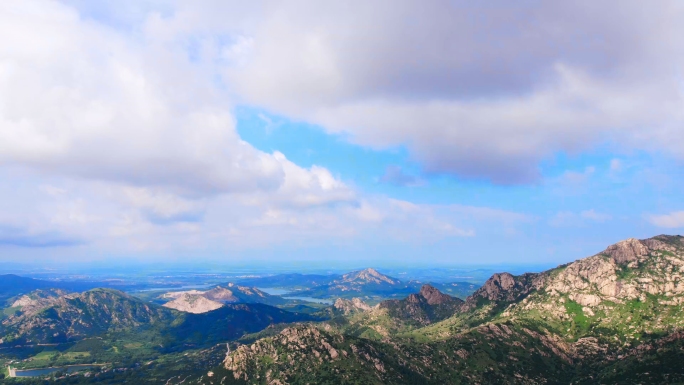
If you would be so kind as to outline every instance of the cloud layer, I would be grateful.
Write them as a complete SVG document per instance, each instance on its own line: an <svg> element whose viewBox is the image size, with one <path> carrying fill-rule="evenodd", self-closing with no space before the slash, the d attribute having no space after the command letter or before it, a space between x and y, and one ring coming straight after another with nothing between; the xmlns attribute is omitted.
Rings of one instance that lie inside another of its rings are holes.
<svg viewBox="0 0 684 385"><path fill-rule="evenodd" d="M97 2L32 0L0 4L0 247L94 247L112 251L188 249L221 252L278 245L327 245L364 240L392 243L434 244L444 239L470 239L486 231L503 237L539 220L513 203L510 210L457 203L460 191L436 204L367 193L322 165L299 165L278 151L261 151L243 140L236 129L234 106L247 105L290 121L312 123L351 142L374 149L404 148L425 175L406 174L404 166L390 166L377 181L404 187L429 185L435 175L512 185L541 186L539 164L561 153L579 154L600 146L612 150L611 171L616 174L627 168L617 157L634 150L658 153L678 162L684 159L684 82L684 5L670 0L653 7L637 1L568 3L433 1L316 2L312 1L109 1ZM558 216L543 222L558 225L608 222L612 215L599 210L552 208ZM583 172L569 171L552 181L567 193L593 177L596 168L588 165ZM657 226L676 228L682 215L677 212L648 218Z"/></svg>
<svg viewBox="0 0 684 385"><path fill-rule="evenodd" d="M265 15L247 34L241 56L242 65L225 69L226 78L246 100L284 114L318 123L329 132L348 133L354 142L378 148L406 146L425 171L493 181L504 184L533 182L539 179L538 164L558 152L580 153L604 142L619 147L665 151L679 159L684 159L682 136L673 135L684 125L684 104L681 69L684 65L684 8L680 2L667 1L654 8L637 1L604 2L524 3L497 2L478 5L468 1L323 3L298 1L269 3L264 8Z"/></svg>

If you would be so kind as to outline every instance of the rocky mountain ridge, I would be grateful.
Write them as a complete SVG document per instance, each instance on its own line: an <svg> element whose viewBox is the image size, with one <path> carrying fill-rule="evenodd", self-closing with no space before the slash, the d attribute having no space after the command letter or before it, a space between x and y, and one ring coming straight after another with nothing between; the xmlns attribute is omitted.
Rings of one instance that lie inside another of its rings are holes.
<svg viewBox="0 0 684 385"><path fill-rule="evenodd" d="M81 293L68 294L34 300L19 299L26 310L3 319L0 328L0 335L4 335L3 342L28 343L34 342L47 343L64 342L111 330L119 330L153 324L173 319L175 315L172 311L147 303L116 290L108 289L94 289Z"/></svg>
<svg viewBox="0 0 684 385"><path fill-rule="evenodd" d="M428 287L400 301L385 301L370 310L351 312L343 320L288 329L275 336L241 347L228 357L223 365L235 377L250 383L292 384L309 382L316 378L339 379L350 378L367 383L399 384L410 383L516 383L523 384L666 383L684 381L684 368L671 364L684 358L684 314L681 309L684 287L681 283L684 263L684 238L680 236L659 236L643 240L629 239L610 246L598 254L540 273L531 273L515 276L505 273L496 274L464 302L453 301L448 317L428 323L416 305L442 305L449 302L439 293ZM392 329L382 326L396 316L415 321L410 329ZM384 331L375 336L363 330ZM341 302L341 308L352 306Z"/></svg>
<svg viewBox="0 0 684 385"><path fill-rule="evenodd" d="M271 305L279 305L288 302L279 296L271 295L253 287L242 286L232 283L228 283L225 287L221 286L217 286L207 291L194 290L170 292L161 295L160 298L171 300L162 306L181 311L199 314L215 310L222 307L224 304L237 303L263 303Z"/></svg>

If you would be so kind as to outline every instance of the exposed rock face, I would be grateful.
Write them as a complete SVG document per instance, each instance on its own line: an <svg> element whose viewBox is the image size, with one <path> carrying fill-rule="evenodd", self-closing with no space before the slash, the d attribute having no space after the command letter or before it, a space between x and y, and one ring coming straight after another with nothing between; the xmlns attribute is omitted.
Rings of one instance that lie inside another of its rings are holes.
<svg viewBox="0 0 684 385"><path fill-rule="evenodd" d="M352 367L374 376L380 376L387 371L377 351L371 346L364 345L363 342L328 331L321 330L311 325L301 325L287 328L277 335L271 338L258 341L251 345L245 345L241 346L227 356L224 362L225 368L232 371L235 379L241 379L249 383L282 384L293 383L288 379L293 375L308 372L318 367L328 365L340 365L340 367ZM358 380L355 376L358 372L345 373L340 376L340 383L349 383Z"/></svg>
<svg viewBox="0 0 684 385"><path fill-rule="evenodd" d="M402 300L387 300L378 304L378 309L387 311L388 315L394 318L403 320L410 324L427 325L447 318L454 315L463 305L463 301L457 298L446 295L430 285L424 285L418 294L411 294L406 298Z"/></svg>
<svg viewBox="0 0 684 385"><path fill-rule="evenodd" d="M673 296L677 297L684 294L684 286L680 281L679 269L684 266L684 248L678 247L680 237L668 237L660 236L645 240L629 239L608 247L605 251L597 255L577 261L560 270L555 274L549 274L545 280L545 289L553 295L566 294L572 299L585 306L595 306L605 300L618 301L640 298L647 294Z"/></svg>
<svg viewBox="0 0 684 385"><path fill-rule="evenodd" d="M453 301L453 297L442 293L439 290L428 284L426 284L421 287L421 289L419 293L422 297L426 299L429 305L435 305Z"/></svg>
<svg viewBox="0 0 684 385"><path fill-rule="evenodd" d="M203 295L205 292L197 290L188 290L190 291L185 291L169 292L162 295L161 298L168 299L176 299L181 297L185 295Z"/></svg>
<svg viewBox="0 0 684 385"><path fill-rule="evenodd" d="M47 289L43 290L39 289L22 296L13 302L9 307L18 307L25 314L31 314L39 311L57 302L58 298L69 294L65 291L60 289Z"/></svg>
<svg viewBox="0 0 684 385"><path fill-rule="evenodd" d="M467 299L463 311L466 311L476 307L481 301L502 302L511 302L521 298L540 287L543 282L543 275L532 273L528 273L518 276L514 276L508 273L501 273L495 274L479 289L469 297Z"/></svg>
<svg viewBox="0 0 684 385"><path fill-rule="evenodd" d="M197 314L204 313L218 309L224 306L222 303L210 300L201 295L189 294L184 294L179 297L163 305L164 307L181 311Z"/></svg>
<svg viewBox="0 0 684 385"><path fill-rule="evenodd" d="M225 302L232 303L240 301L233 293L232 291L225 288L219 287L215 288L203 293L204 297L210 300L220 302Z"/></svg>
<svg viewBox="0 0 684 385"><path fill-rule="evenodd" d="M512 383L519 384L570 383L624 383L671 383L684 381L684 370L669 372L684 355L684 319L681 307L684 303L684 236L659 236L643 240L629 239L610 246L604 252L540 273L531 273L515 276L507 273L495 274L463 304L428 286L402 300L384 301L372 310L347 317L348 323L330 321L327 327L349 334L339 336L319 330L294 329L268 340L259 341L228 358L225 363L235 376L251 383L314 383L317 378L332 378L351 373L353 378L372 383L400 384L409 383L441 384L446 383ZM456 304L447 317L436 323L432 317L435 310ZM391 324L396 318L406 321L382 334L377 327ZM336 308L352 308L351 301L337 301ZM374 348L361 352L359 341L365 341ZM395 364L402 368L396 376L390 376ZM347 356L361 359L342 362ZM372 338L371 329L382 335ZM412 370L419 377L407 378Z"/></svg>
<svg viewBox="0 0 684 385"><path fill-rule="evenodd" d="M603 253L612 257L614 262L618 264L626 264L630 262L638 260L639 258L647 255L650 250L645 243L633 238L631 238L617 243L608 247Z"/></svg>
<svg viewBox="0 0 684 385"><path fill-rule="evenodd" d="M50 298L45 307L38 307L40 301L29 303L23 308L32 309L3 319L0 334L4 334L4 342L15 341L19 342L56 343L74 340L111 330L119 330L136 327L145 324L154 324L159 321L173 318L173 312L141 301L122 292L109 289L94 289L87 292L62 295L54 298Z"/></svg>
<svg viewBox="0 0 684 385"><path fill-rule="evenodd" d="M333 306L336 310L346 315L357 312L369 311L372 308L364 302L359 298L353 298L352 300L348 300L340 298L338 298L335 302Z"/></svg>
<svg viewBox="0 0 684 385"><path fill-rule="evenodd" d="M188 291L171 292L163 294L160 298L173 299L164 306L178 310L196 313L211 311L219 308L221 304L240 303L264 303L274 305L287 302L280 297L270 295L258 289L229 283L226 288L219 286L207 291L192 290Z"/></svg>
<svg viewBox="0 0 684 385"><path fill-rule="evenodd" d="M367 283L380 284L384 283L392 285L397 285L401 283L401 282L378 272L374 268L369 268L359 271L353 272L343 275L339 281L335 281L335 283L339 283L358 282Z"/></svg>

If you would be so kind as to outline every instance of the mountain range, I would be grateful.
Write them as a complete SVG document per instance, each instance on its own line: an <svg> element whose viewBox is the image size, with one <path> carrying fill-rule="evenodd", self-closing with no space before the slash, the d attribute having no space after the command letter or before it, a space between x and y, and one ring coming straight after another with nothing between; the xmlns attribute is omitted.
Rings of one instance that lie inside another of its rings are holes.
<svg viewBox="0 0 684 385"><path fill-rule="evenodd" d="M310 288L326 295L342 294L328 307L309 314L296 313L262 303L244 303L237 293L259 298L269 298L248 287L249 295L237 285L223 285L204 291L167 294L165 300L173 301L191 295L222 305L216 309L197 314L174 310L110 289L96 289L74 294L58 288L44 288L13 298L0 326L0 362L20 362L23 368L62 364L102 362L108 363L93 376L64 376L63 383L210 384L534 384L643 384L684 382L684 314L681 309L684 298L684 236L662 236L642 240L630 239L614 244L597 254L538 273L515 274L495 273L479 288L463 299L443 293L437 285L404 282L369 269L352 272ZM372 304L366 301L371 292L387 298ZM389 286L401 293L411 288L415 291L394 299ZM45 349L38 344L57 344Z"/></svg>
<svg viewBox="0 0 684 385"><path fill-rule="evenodd" d="M418 281L405 281L383 274L372 268L368 268L341 275L326 275L285 274L264 278L252 278L241 281L242 283L264 287L273 287L291 289L287 296L294 296L327 299L362 297L375 302L388 298L401 298L419 290L423 283ZM469 282L453 282L451 283L429 283L434 286L449 294L465 298L480 286Z"/></svg>
<svg viewBox="0 0 684 385"><path fill-rule="evenodd" d="M370 309L359 303L339 303L349 311L326 322L288 327L280 332L236 349L224 361L222 377L260 384L340 383L389 384L448 384L495 383L532 384L670 383L684 382L684 368L679 363L684 357L684 315L680 309L684 298L684 238L680 236L658 236L650 239L622 241L593 256L546 271L515 276L507 273L495 274L479 289L464 301L446 298L431 286L401 301L385 301ZM195 383L219 383L222 378L202 376Z"/></svg>

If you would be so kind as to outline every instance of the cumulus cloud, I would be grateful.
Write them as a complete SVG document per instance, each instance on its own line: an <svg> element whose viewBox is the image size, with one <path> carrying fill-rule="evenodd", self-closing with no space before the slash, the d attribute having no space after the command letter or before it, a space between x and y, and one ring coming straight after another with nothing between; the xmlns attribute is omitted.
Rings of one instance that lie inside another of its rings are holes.
<svg viewBox="0 0 684 385"><path fill-rule="evenodd" d="M539 179L538 162L559 151L578 153L605 141L632 148L663 151L683 159L681 136L674 135L684 123L680 68L684 63L684 45L679 37L684 34L684 7L677 1L667 1L653 8L636 1L537 3L511 4L505 1L481 5L463 1L426 3L415 1L329 3L298 1L265 4L263 15L249 30L250 47L243 55L246 65L225 68L224 75L246 100L284 114L317 123L330 132L347 132L354 142L378 148L405 146L427 172L444 173L470 178L483 178L499 183L526 183Z"/></svg>
<svg viewBox="0 0 684 385"><path fill-rule="evenodd" d="M558 152L580 153L606 141L618 147L654 150L684 159L679 132L684 121L681 68L684 63L684 6L673 0L648 8L638 1L576 2L511 4L502 0L484 5L463 1L391 1L328 3L310 1L240 2L206 0L193 2L66 2L81 12L51 3L40 3L33 12L49 14L43 28L21 28L26 16L16 4L4 5L12 19L3 21L5 36L23 36L5 44L5 50L22 57L23 62L10 63L16 83L32 85L18 68L30 73L40 58L54 59L35 82L66 77L79 88L57 84L36 103L36 110L55 104L69 116L77 105L90 112L73 129L111 124L140 142L136 145L102 135L119 152L133 155L131 161L153 161L142 176L100 159L112 177L155 180L163 184L174 178L152 164L169 164L168 151L182 156L173 169L203 167L202 175L187 175L187 181L210 191L246 188L276 189L283 177L281 166L271 156L237 145L230 116L217 116L216 109L226 111L224 94L216 90L227 90L232 99L317 124L329 132L344 133L352 142L376 148L405 146L427 173L441 173L508 184L535 182L540 178L538 163ZM2 137L9 143L24 142L15 152L53 152L54 165L86 175L90 170L59 156L79 146L88 148L92 141L39 131L32 120L14 119L30 126L21 137ZM176 138L201 125L214 140L187 146L166 137L160 138L151 126L176 126ZM104 97L88 99L91 88L105 89L113 96L127 99L121 110L141 113L127 118ZM150 156L136 159L136 148L150 145ZM227 165L239 164L243 174L218 171ZM58 91L67 96L65 106L53 103ZM208 163L196 153L207 153L222 162ZM168 111L175 111L172 121L158 121ZM103 66L90 66L94 59ZM41 39L52 44L34 44Z"/></svg>
<svg viewBox="0 0 684 385"><path fill-rule="evenodd" d="M658 227L667 228L684 228L684 211L676 211L668 214L656 215L651 215L647 217L650 223Z"/></svg>
<svg viewBox="0 0 684 385"><path fill-rule="evenodd" d="M345 199L349 198L348 189L321 167L303 169L289 162L282 154L261 152L239 138L226 98L216 88L208 74L186 57L185 47L152 38L143 42L101 24L83 20L76 10L52 1L4 2L0 11L0 36L4 36L0 64L0 165L22 165L47 173L110 181L141 187L152 186L168 189L178 194L201 196L206 194L287 190L292 198L296 189L308 197L295 203L304 204L332 201L338 187L345 190Z"/></svg>

